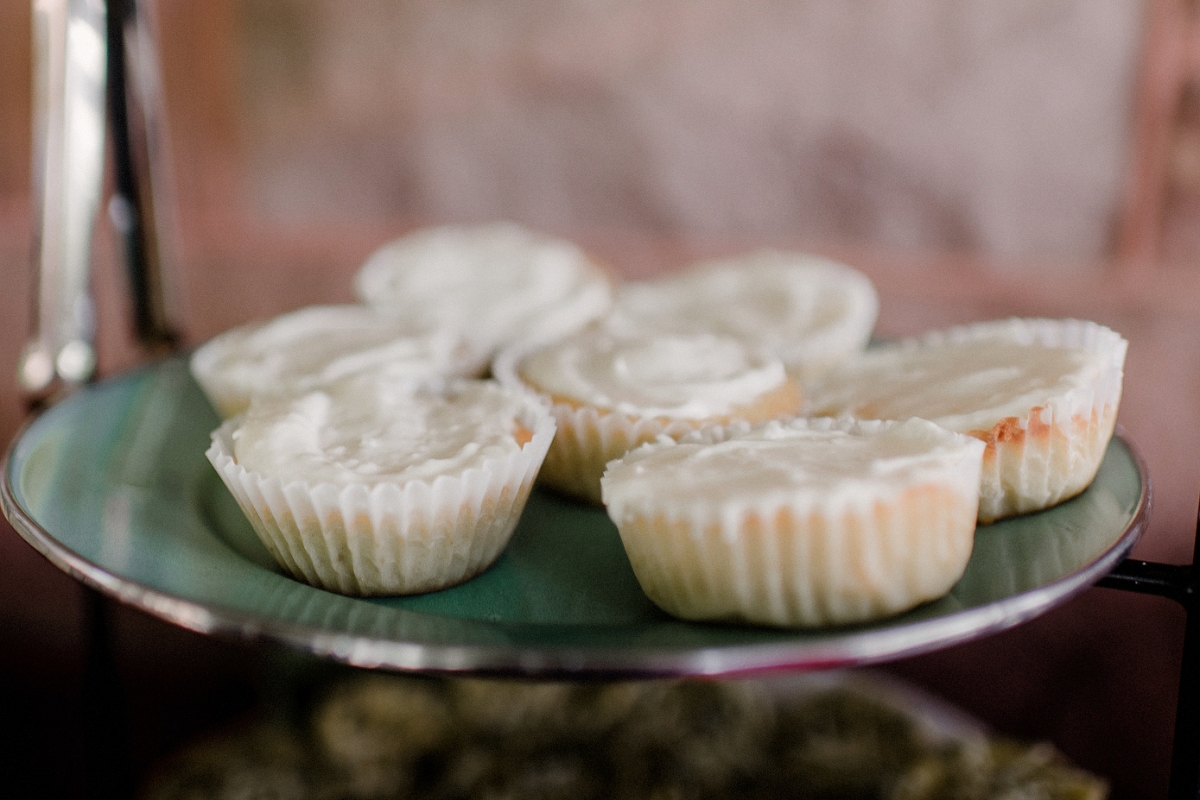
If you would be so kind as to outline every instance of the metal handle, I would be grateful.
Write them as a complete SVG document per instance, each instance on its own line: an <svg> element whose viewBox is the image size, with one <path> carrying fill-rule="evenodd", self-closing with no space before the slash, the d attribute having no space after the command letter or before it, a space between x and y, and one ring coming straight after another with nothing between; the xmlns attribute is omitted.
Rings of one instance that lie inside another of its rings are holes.
<svg viewBox="0 0 1200 800"><path fill-rule="evenodd" d="M88 282L92 235L101 198L105 158L105 104L107 71L106 14L104 0L33 0L34 99L33 118L34 130L33 194L36 213L34 264L37 276L35 328L17 370L21 386L31 394L46 395L61 384L73 385L87 380L95 369L94 316Z"/></svg>

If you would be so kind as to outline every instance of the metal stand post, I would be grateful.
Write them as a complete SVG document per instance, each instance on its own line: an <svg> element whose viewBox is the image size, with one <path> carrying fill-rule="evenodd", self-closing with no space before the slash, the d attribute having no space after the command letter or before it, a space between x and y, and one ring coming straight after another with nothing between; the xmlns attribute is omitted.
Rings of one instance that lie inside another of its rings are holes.
<svg viewBox="0 0 1200 800"><path fill-rule="evenodd" d="M167 254L169 236L163 186L168 168L163 131L165 112L161 90L157 50L147 7L136 0L107 0L108 86L109 129L113 143L115 193L109 204L109 219L122 237L133 312L134 334L148 354L155 356L172 351L180 340L170 306Z"/></svg>
<svg viewBox="0 0 1200 800"><path fill-rule="evenodd" d="M1197 604L1200 595L1196 565L1200 563L1200 515L1199 513L1192 565L1169 565L1126 559L1108 576L1099 582L1099 586L1170 598L1181 604L1186 614L1185 633L1179 685L1168 797L1172 800L1197 800L1200 796L1200 609Z"/></svg>
<svg viewBox="0 0 1200 800"><path fill-rule="evenodd" d="M87 746L85 775L88 797L103 798L132 797L135 785L129 755L130 751L125 700L111 647L107 599L96 590L84 586L83 596L85 616L87 657L83 686L85 741Z"/></svg>

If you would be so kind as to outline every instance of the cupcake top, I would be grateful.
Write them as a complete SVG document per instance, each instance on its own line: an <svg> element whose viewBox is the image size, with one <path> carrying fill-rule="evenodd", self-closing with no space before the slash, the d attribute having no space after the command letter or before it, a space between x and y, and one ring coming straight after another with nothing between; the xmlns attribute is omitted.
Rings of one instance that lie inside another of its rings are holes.
<svg viewBox="0 0 1200 800"><path fill-rule="evenodd" d="M283 482L347 484L403 483L415 480L429 481L441 475L460 475L470 469L483 467L488 461L518 453L537 429L553 425L548 415L525 395L504 388L493 381L459 380L446 385L415 388L410 384L368 376L348 380L290 399L256 399L232 433L234 459L247 471L279 478Z"/></svg>
<svg viewBox="0 0 1200 800"><path fill-rule="evenodd" d="M303 308L262 323L243 325L212 338L194 353L190 362L192 373L223 416L228 417L243 412L255 395L280 396L304 392L358 374L372 372L395 378L425 379L481 372L483 364L459 335L447 330L420 330L403 321L383 316L362 305L328 305Z"/></svg>
<svg viewBox="0 0 1200 800"><path fill-rule="evenodd" d="M830 506L862 497L863 493L902 489L927 482L945 482L948 471L956 475L964 490L977 494L984 442L918 419L896 422L821 419L766 422L745 432L707 431L677 443L663 442L645 445L610 463L602 480L603 498L615 520L625 508L674 506L683 510L697 504L741 513L746 505L779 502L797 505L820 503Z"/></svg>
<svg viewBox="0 0 1200 800"><path fill-rule="evenodd" d="M1118 401L1126 343L1118 334L1100 325L1073 320L1007 320L948 329L917 339L870 350L835 369L809 393L809 413L816 415L847 415L875 419L902 419L917 415L959 432L991 428L998 420L1011 417L1024 418L1034 409L1054 408L1057 419L1070 419L1073 412Z"/></svg>
<svg viewBox="0 0 1200 800"><path fill-rule="evenodd" d="M619 288L611 324L685 333L713 332L734 337L779 356L789 371L809 379L866 345L873 329L879 304L873 285L865 275L845 265L815 256L768 250L737 258L704 263L658 280L626 283Z"/></svg>
<svg viewBox="0 0 1200 800"><path fill-rule="evenodd" d="M445 326L470 337L489 356L501 347L519 339L554 336L579 328L606 312L611 304L612 289L608 274L575 245L567 241L539 235L511 223L497 223L473 227L451 226L422 229L386 244L367 259L354 279L358 297L382 312L408 320L419 327Z"/></svg>
<svg viewBox="0 0 1200 800"><path fill-rule="evenodd" d="M620 334L598 325L526 355L515 367L521 379L555 399L634 416L702 419L722 417L789 382L781 361L752 348L736 339L710 333L694 334L630 333Z"/></svg>

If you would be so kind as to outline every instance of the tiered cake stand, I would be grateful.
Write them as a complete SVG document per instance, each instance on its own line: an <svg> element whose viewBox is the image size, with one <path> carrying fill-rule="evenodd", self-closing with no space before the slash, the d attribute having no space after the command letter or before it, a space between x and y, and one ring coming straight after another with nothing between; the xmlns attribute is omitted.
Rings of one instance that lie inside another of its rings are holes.
<svg viewBox="0 0 1200 800"><path fill-rule="evenodd" d="M791 631L676 621L656 609L639 590L616 531L602 511L535 491L508 549L488 572L459 587L410 598L358 599L331 594L295 581L279 572L203 455L218 420L177 355L128 374L84 386L35 417L11 445L0 476L0 507L18 532L51 562L92 589L194 631L276 641L360 667L456 674L497 674L557 679L689 675L726 676L777 670L807 671L884 662L960 643L1020 624L1096 584L1174 598L1188 611L1170 789L1171 798L1200 798L1200 613L1194 565L1173 566L1128 560L1127 555L1147 525L1152 494L1142 461L1120 434L1112 441L1094 484L1079 497L1046 511L979 528L966 574L946 597L880 623L815 631ZM37 328L23 359L19 378L30 393L85 382L94 363L85 316L89 237L101 200L106 109L117 192L108 210L124 234L136 333L149 351L170 351L174 338L164 304L154 201L156 126L161 114L153 41L138 0L41 0L34 5L35 133L34 198L39 215Z"/></svg>

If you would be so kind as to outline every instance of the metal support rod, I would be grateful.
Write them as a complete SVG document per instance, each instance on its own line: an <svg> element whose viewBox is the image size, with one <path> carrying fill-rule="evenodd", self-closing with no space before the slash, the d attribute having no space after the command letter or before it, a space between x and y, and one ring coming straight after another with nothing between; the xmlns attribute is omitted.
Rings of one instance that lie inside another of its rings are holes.
<svg viewBox="0 0 1200 800"><path fill-rule="evenodd" d="M154 140L163 133L153 125L161 112L156 49L136 0L34 0L46 41L38 55L38 69L53 78L63 62L69 72L81 46L58 28L78 27L86 9L86 34L104 34L95 51L83 48L92 70L86 92L66 86L65 95L43 90L34 113L50 120L38 122L41 172L35 175L35 195L45 196L37 265L39 282L38 325L19 373L31 408L48 401L47 391L54 382L78 383L91 379L94 358L72 373L56 362L52 370L40 365L61 346L63 342L84 342L91 354L89 274L91 225L99 202L104 127L111 137L115 193L108 206L109 217L122 238L136 337L148 353L157 354L174 348L178 339L168 313L161 221L156 212L152 150L165 144ZM82 690L87 748L86 774L89 798L132 797L135 783L130 757L126 702L112 649L109 601L95 589L83 589L87 660ZM71 113L71 104L82 105L100 125L73 129L62 124L62 141L53 138L55 121L63 114L60 103ZM61 193L73 194L63 182L81 171L92 181L77 191L83 197L60 210L49 202ZM74 233L73 249L64 254L50 248L61 227ZM71 148L82 147L85 159Z"/></svg>
<svg viewBox="0 0 1200 800"><path fill-rule="evenodd" d="M1136 593L1156 595L1169 598L1187 607L1189 603L1192 590L1191 581L1192 565L1172 565L1129 559L1125 559L1107 576L1099 581L1097 585L1101 587L1119 589Z"/></svg>
<svg viewBox="0 0 1200 800"><path fill-rule="evenodd" d="M1126 559L1096 585L1103 587L1161 596L1180 603L1186 614L1184 642L1181 663L1168 796L1169 800L1200 800L1200 608L1197 603L1200 590L1196 565L1200 564L1200 509L1198 515L1192 565L1171 565Z"/></svg>
<svg viewBox="0 0 1200 800"><path fill-rule="evenodd" d="M123 241L127 275L131 297L134 335L147 352L156 356L172 350L180 339L172 318L166 253L171 251L167 209L169 188L163 103L157 49L147 8L136 0L107 0L107 19L110 131L113 143L115 193L109 204L109 217Z"/></svg>
<svg viewBox="0 0 1200 800"><path fill-rule="evenodd" d="M87 797L99 798L134 797L135 783L130 757L130 744L126 711L126 699L117 670L111 642L112 634L107 599L95 589L84 587L83 592L87 645L87 658L83 684L84 725L87 746L86 761Z"/></svg>
<svg viewBox="0 0 1200 800"><path fill-rule="evenodd" d="M1169 796L1173 800L1187 798L1191 800L1200 797L1200 610L1196 606L1197 590L1195 570L1189 570L1183 604L1186 614L1185 634L1176 714ZM1193 566L1200 562L1200 513L1198 513L1197 533L1193 554Z"/></svg>

